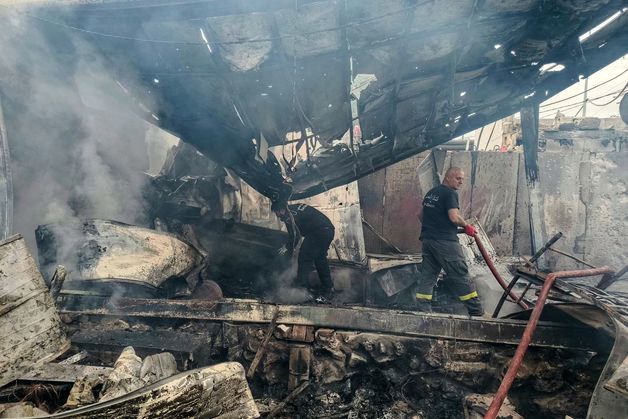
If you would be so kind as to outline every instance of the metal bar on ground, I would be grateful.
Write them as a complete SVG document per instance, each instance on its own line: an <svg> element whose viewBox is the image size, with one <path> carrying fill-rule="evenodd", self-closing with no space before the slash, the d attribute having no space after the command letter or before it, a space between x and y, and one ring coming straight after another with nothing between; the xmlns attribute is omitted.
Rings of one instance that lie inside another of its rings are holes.
<svg viewBox="0 0 628 419"><path fill-rule="evenodd" d="M612 275L605 275L599 282L596 286L596 288L603 290L607 289L608 287L618 280L624 275L628 272L628 265L626 265L618 272Z"/></svg>
<svg viewBox="0 0 628 419"><path fill-rule="evenodd" d="M522 299L523 299L530 288L531 288L532 284L530 281L522 292L519 298Z"/></svg>
<svg viewBox="0 0 628 419"><path fill-rule="evenodd" d="M593 269L596 269L597 267L575 256L568 253L552 247L550 247L549 250L567 257L577 262L587 266Z"/></svg>
<svg viewBox="0 0 628 419"><path fill-rule="evenodd" d="M282 324L313 326L333 329L367 331L414 337L422 337L517 345L525 327L526 321L507 319L477 319L462 316L432 313L419 313L362 307L340 307L321 305L280 305L263 303L256 300L224 299L218 302L119 298L113 307L109 302L109 298L61 293L59 300L61 313L72 315L104 316L159 319L268 324L278 309ZM599 337L587 327L543 322L532 342L535 347L570 348L584 350L600 350Z"/></svg>
<svg viewBox="0 0 628 419"><path fill-rule="evenodd" d="M491 272L499 284L504 290L512 299L514 301L521 300L510 290L508 290L508 287L503 279L497 270L486 249L477 234L473 237L475 240L475 242L482 256L489 268ZM523 309L528 310L528 306L524 301L519 301L518 305Z"/></svg>
<svg viewBox="0 0 628 419"><path fill-rule="evenodd" d="M270 412L266 418L273 418L283 410L287 404L297 397L301 393L309 386L309 381L306 381L296 388L281 402Z"/></svg>
<svg viewBox="0 0 628 419"><path fill-rule="evenodd" d="M563 236L562 232L558 232L540 249L526 262L526 265L531 266L548 250L551 246ZM521 276L516 274L512 279L507 288L500 299L493 313L492 317L495 318L498 316L501 309L508 296ZM523 292L515 302L518 304L522 301L524 297L524 293ZM529 290L529 285L525 291Z"/></svg>

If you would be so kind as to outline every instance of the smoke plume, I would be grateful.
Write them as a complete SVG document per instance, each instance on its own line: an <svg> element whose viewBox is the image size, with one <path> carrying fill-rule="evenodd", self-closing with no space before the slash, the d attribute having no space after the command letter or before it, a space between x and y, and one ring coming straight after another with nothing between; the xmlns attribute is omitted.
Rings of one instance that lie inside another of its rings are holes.
<svg viewBox="0 0 628 419"><path fill-rule="evenodd" d="M34 230L38 224L75 222L87 218L105 218L131 223L141 223L144 216L142 193L148 162L145 143L146 123L128 112L114 113L110 92L117 88L114 77L106 71L106 61L76 34L66 29L35 20L24 14L0 9L0 52L0 96L3 108L12 162L14 197L14 232L23 234L34 251Z"/></svg>

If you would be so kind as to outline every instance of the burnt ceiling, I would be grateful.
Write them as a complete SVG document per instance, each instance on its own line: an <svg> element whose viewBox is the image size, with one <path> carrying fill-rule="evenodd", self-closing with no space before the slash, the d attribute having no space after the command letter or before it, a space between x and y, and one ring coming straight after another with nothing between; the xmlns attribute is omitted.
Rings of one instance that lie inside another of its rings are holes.
<svg viewBox="0 0 628 419"><path fill-rule="evenodd" d="M318 1L291 0L137 1L106 0L89 2L71 1L43 1L28 13L43 24L80 34L106 57L120 84L136 102L138 112L147 120L171 132L216 161L234 170L248 183L269 197L291 191L293 198L307 197L353 180L543 100L628 52L627 2L615 0L352 0ZM289 142L292 132L303 133L310 138L293 145L308 150L308 158L296 164L285 182L278 163L264 148ZM361 126L361 138L351 138L350 144L337 142L355 122ZM611 16L617 18L591 36L581 36Z"/></svg>

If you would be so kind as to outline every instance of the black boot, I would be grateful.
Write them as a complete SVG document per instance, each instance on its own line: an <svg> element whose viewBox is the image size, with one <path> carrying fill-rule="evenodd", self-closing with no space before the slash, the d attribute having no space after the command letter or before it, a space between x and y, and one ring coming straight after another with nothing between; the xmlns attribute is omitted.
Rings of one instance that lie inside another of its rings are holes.
<svg viewBox="0 0 628 419"><path fill-rule="evenodd" d="M415 307L416 311L430 313L432 312L432 306L431 301L425 300L416 300L416 302Z"/></svg>
<svg viewBox="0 0 628 419"><path fill-rule="evenodd" d="M466 307L470 316L475 317L481 317L485 314L484 313L483 307L479 298L475 297L465 301L463 303Z"/></svg>

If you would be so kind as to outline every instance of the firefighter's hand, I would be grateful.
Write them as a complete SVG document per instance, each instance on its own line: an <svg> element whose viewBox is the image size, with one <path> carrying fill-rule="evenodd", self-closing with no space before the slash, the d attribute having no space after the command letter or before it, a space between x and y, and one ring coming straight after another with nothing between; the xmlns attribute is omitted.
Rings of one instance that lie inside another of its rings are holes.
<svg viewBox="0 0 628 419"><path fill-rule="evenodd" d="M477 230L471 224L467 224L464 229L465 234L466 234L472 237L476 236L477 232Z"/></svg>
<svg viewBox="0 0 628 419"><path fill-rule="evenodd" d="M288 252L288 250L286 246L285 245L278 249L277 253L279 256L283 256L287 254Z"/></svg>

